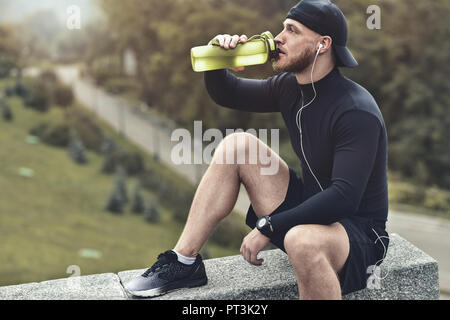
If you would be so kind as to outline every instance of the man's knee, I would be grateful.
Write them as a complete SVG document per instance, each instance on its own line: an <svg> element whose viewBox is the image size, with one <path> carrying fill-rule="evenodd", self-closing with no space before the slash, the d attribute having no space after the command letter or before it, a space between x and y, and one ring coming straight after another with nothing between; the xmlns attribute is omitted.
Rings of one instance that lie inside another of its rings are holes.
<svg viewBox="0 0 450 320"><path fill-rule="evenodd" d="M319 263L324 257L324 247L323 238L315 228L308 225L299 225L290 229L286 234L284 241L284 245L287 253L291 261L300 261L303 265Z"/></svg>
<svg viewBox="0 0 450 320"><path fill-rule="evenodd" d="M215 150L214 157L215 163L220 164L256 164L257 162L258 138L251 134L246 132L236 132L226 136L219 144Z"/></svg>

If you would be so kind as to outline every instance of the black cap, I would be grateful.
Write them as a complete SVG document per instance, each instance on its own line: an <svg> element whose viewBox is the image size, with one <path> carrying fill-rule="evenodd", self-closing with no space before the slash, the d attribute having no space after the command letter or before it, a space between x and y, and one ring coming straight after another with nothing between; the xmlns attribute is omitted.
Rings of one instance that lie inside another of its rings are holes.
<svg viewBox="0 0 450 320"><path fill-rule="evenodd" d="M288 12L287 18L295 20L312 30L323 36L330 36L333 40L332 44L336 57L336 62L337 66L354 67L358 65L356 60L346 46L347 38L347 26L345 16L339 8L329 0L302 0Z"/></svg>

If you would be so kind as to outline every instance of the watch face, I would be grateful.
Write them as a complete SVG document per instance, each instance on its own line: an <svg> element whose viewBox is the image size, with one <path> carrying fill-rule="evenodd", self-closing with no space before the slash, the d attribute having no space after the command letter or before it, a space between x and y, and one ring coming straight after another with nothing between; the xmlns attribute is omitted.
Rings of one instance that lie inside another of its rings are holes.
<svg viewBox="0 0 450 320"><path fill-rule="evenodd" d="M266 224L266 220L265 219L261 219L258 224L258 227L261 228Z"/></svg>

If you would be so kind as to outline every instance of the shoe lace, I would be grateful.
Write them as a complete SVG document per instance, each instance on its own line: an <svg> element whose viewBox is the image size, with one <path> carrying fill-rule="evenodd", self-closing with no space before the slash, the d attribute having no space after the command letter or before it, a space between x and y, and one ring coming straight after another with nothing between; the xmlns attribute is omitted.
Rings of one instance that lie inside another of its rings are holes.
<svg viewBox="0 0 450 320"><path fill-rule="evenodd" d="M175 254L173 254L170 250L163 253L159 254L156 262L148 269L141 275L145 277L146 277L151 273L155 272L164 268L177 259Z"/></svg>

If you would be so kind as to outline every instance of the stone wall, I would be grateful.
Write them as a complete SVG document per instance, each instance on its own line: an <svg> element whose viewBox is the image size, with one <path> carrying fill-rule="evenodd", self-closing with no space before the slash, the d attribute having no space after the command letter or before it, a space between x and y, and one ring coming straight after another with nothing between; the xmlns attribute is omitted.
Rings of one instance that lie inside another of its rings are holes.
<svg viewBox="0 0 450 320"><path fill-rule="evenodd" d="M295 274L289 262L287 255L279 249L262 251L259 256L265 259L263 266L252 266L243 259L241 255L205 260L205 265L208 278L208 284L202 287L178 290L152 299L201 300L230 300L265 299L280 300L299 299ZM390 234L390 244L388 253L381 267L380 279L374 279L369 288L346 295L343 299L362 299L366 300L381 299L422 300L439 299L438 263L434 259L397 234ZM134 299L128 296L123 288L123 284L146 270L142 269L119 272L118 274L111 273L68 278L28 284L0 287L0 299L8 299L73 300L91 300Z"/></svg>

